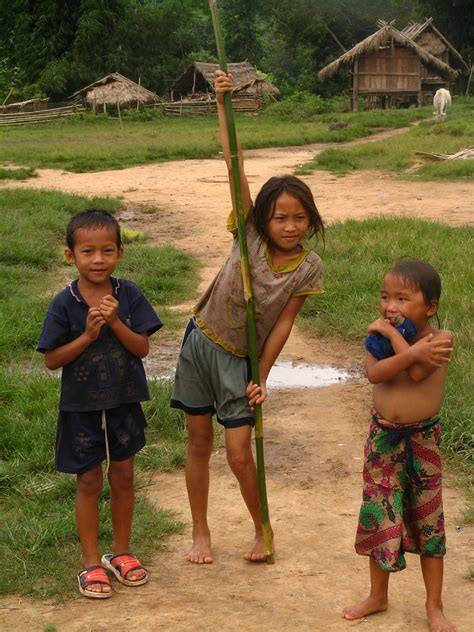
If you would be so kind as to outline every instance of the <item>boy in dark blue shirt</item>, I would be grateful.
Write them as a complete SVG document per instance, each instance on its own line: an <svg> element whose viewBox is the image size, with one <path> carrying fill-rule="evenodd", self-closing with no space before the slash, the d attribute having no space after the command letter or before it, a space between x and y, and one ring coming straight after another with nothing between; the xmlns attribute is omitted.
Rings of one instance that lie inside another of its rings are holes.
<svg viewBox="0 0 474 632"><path fill-rule="evenodd" d="M106 598L112 595L110 582L104 568L111 570L119 581L128 586L137 586L148 582L147 572L134 555L129 552L134 500L133 479L133 457L145 444L144 430L147 425L139 402L150 399L141 358L149 353L148 337L162 326L161 321L139 288L130 281L119 280L111 276L123 253L119 224L108 212L91 208L73 217L66 230L67 247L65 254L68 262L75 265L80 277L54 297L46 316L37 349L45 355L45 365L52 370L62 367L61 392L56 443L56 466L59 471L77 474L76 507L76 521L83 554L83 570L78 574L79 590L85 597ZM111 508L114 537L111 554L100 557L98 549L99 496L103 483L102 462L106 458L111 489Z"/></svg>

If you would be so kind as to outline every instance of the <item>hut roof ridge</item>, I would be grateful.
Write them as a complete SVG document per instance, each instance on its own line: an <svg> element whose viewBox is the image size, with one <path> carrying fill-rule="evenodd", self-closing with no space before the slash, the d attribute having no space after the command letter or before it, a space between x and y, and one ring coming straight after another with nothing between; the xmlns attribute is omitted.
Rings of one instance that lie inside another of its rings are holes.
<svg viewBox="0 0 474 632"><path fill-rule="evenodd" d="M232 73L235 87L234 92L242 91L246 89L251 88L257 84L261 84L264 92L271 94L278 94L279 90L263 75L259 73L253 65L247 60L240 62L228 63L228 71ZM177 91L181 90L184 91L195 71L199 72L212 91L214 87L215 72L219 67L219 63L195 61L187 67L183 73L179 76L173 84L171 89Z"/></svg>
<svg viewBox="0 0 474 632"><path fill-rule="evenodd" d="M459 64L463 69L465 73L469 71L469 68L462 56L443 34L438 30L434 24L432 16L429 18L425 18L425 22L416 22L411 20L405 28L401 32L414 41L426 30L430 29L440 37L456 58Z"/></svg>
<svg viewBox="0 0 474 632"><path fill-rule="evenodd" d="M95 87L107 85L113 81L127 85L131 89L141 96L154 100L158 100L158 96L153 92L147 89L121 74L117 72L113 72L108 74L94 82L80 89L71 95L71 98L80 97L86 94L87 92Z"/></svg>
<svg viewBox="0 0 474 632"><path fill-rule="evenodd" d="M423 62L427 65L433 67L443 76L447 77L452 80L457 76L457 72L445 63L435 57L393 26L393 22L389 23L383 22L381 27L374 33L370 35L332 62L319 71L318 75L320 80L324 80L335 73L341 66L352 62L355 58L364 53L372 52L378 49L387 42L390 38L402 45L414 50Z"/></svg>

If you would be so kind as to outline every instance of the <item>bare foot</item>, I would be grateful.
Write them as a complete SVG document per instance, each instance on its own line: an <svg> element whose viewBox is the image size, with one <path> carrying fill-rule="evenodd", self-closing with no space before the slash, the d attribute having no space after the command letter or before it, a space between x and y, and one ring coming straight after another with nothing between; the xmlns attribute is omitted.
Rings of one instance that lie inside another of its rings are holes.
<svg viewBox="0 0 474 632"><path fill-rule="evenodd" d="M201 564L211 564L213 560L211 553L211 543L210 534L194 535L193 545L186 559L192 563Z"/></svg>
<svg viewBox="0 0 474 632"><path fill-rule="evenodd" d="M456 626L448 621L444 615L442 607L433 607L427 606L427 613L428 619L430 626L431 632L456 632L457 629Z"/></svg>
<svg viewBox="0 0 474 632"><path fill-rule="evenodd" d="M387 600L377 599L370 596L369 597L356 604L353 606L345 608L342 612L342 617L348 620L353 620L362 618L371 614L387 610L388 604Z"/></svg>
<svg viewBox="0 0 474 632"><path fill-rule="evenodd" d="M255 562L262 562L266 561L267 557L266 548L265 550L263 534L256 534L255 539L253 545L249 551L244 554L244 559L248 561Z"/></svg>

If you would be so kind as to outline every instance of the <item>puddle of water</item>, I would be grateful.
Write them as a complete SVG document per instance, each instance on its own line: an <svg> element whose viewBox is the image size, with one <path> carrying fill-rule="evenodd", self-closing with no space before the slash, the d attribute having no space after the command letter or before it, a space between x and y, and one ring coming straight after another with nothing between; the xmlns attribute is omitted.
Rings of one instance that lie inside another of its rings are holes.
<svg viewBox="0 0 474 632"><path fill-rule="evenodd" d="M316 388L328 386L334 384L346 382L351 379L357 379L359 375L332 366L302 363L282 360L277 362L271 370L267 383L268 389L283 389ZM147 357L144 362L148 380L169 380L174 378L175 370L175 363L166 360Z"/></svg>
<svg viewBox="0 0 474 632"><path fill-rule="evenodd" d="M328 386L333 384L345 382L354 377L348 371L329 366L319 365L311 365L303 363L294 363L290 361L279 361L273 367L270 372L267 382L267 387L271 389L294 388L315 388Z"/></svg>

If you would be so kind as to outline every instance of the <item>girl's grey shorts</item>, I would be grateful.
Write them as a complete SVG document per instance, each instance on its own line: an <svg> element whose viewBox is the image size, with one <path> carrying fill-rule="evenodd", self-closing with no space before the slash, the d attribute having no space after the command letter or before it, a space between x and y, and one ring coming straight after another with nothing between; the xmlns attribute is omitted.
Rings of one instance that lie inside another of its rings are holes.
<svg viewBox="0 0 474 632"><path fill-rule="evenodd" d="M189 415L216 414L218 422L226 428L234 428L246 425L254 426L254 419L249 407L245 389L250 379L248 360L231 354L209 339L197 326L192 319L186 330L178 361L174 386L170 407L180 409Z"/></svg>

